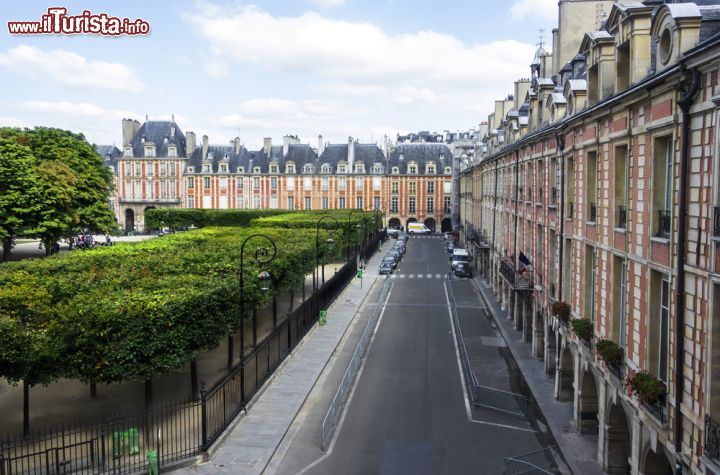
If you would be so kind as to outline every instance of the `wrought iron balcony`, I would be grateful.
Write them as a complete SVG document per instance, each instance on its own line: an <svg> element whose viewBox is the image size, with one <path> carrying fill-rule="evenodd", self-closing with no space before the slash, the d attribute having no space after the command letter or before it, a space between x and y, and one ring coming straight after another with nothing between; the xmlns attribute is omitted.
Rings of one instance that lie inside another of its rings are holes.
<svg viewBox="0 0 720 475"><path fill-rule="evenodd" d="M712 459L718 463L720 463L720 424L719 424L707 415L705 417L705 427L704 432L705 436L703 454L706 457Z"/></svg>
<svg viewBox="0 0 720 475"><path fill-rule="evenodd" d="M618 217L617 228L626 229L627 215L627 207L623 205L619 205L618 208Z"/></svg>
<svg viewBox="0 0 720 475"><path fill-rule="evenodd" d="M501 258L500 269L501 275L506 279L513 289L518 290L532 290L533 286L533 275L531 271L526 271L522 273L516 272L514 259L509 257Z"/></svg>
<svg viewBox="0 0 720 475"><path fill-rule="evenodd" d="M643 407L647 409L656 419L662 423L666 423L668 419L667 404L666 400L667 396L666 394L661 397L655 403L651 404L643 402L641 403Z"/></svg>
<svg viewBox="0 0 720 475"><path fill-rule="evenodd" d="M670 238L671 220L670 210L658 210L658 230L656 236L661 238L668 239Z"/></svg>
<svg viewBox="0 0 720 475"><path fill-rule="evenodd" d="M607 367L610 373L616 376L619 381L624 382L625 380L625 366L624 362L608 363Z"/></svg>
<svg viewBox="0 0 720 475"><path fill-rule="evenodd" d="M720 206L716 206L713 210L713 236L718 237L720 237Z"/></svg>
<svg viewBox="0 0 720 475"><path fill-rule="evenodd" d="M597 207L596 203L590 203L589 208L589 216L587 221L592 222L596 222L597 216Z"/></svg>

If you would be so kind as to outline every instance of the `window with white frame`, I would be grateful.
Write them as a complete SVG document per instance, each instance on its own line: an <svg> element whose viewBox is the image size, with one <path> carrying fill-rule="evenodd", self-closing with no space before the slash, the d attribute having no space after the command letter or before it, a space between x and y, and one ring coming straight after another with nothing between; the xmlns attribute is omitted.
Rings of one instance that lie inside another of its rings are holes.
<svg viewBox="0 0 720 475"><path fill-rule="evenodd" d="M312 209L311 204L311 198L312 197L306 196L304 200L305 201L305 205L304 209L307 210L308 210Z"/></svg>
<svg viewBox="0 0 720 475"><path fill-rule="evenodd" d="M177 157L177 150L175 146L176 145L169 145L168 150L168 157Z"/></svg>
<svg viewBox="0 0 720 475"><path fill-rule="evenodd" d="M260 179L259 177L253 177L253 191L257 192L258 191L259 191L261 186Z"/></svg>
<svg viewBox="0 0 720 475"><path fill-rule="evenodd" d="M381 191L382 185L382 181L381 177L373 177L373 190L376 191Z"/></svg>
<svg viewBox="0 0 720 475"><path fill-rule="evenodd" d="M321 204L322 202L322 209L329 209L329 198L327 197L322 197Z"/></svg>
<svg viewBox="0 0 720 475"><path fill-rule="evenodd" d="M310 164L305 164L303 168L303 173L308 174L314 173L313 172L313 166Z"/></svg>
<svg viewBox="0 0 720 475"><path fill-rule="evenodd" d="M399 167L395 166L391 168L391 174L399 174Z"/></svg>
<svg viewBox="0 0 720 475"><path fill-rule="evenodd" d="M346 164L338 164L337 169L339 174L340 173L345 173L347 172L347 168Z"/></svg>
<svg viewBox="0 0 720 475"><path fill-rule="evenodd" d="M275 164L269 166L270 173L278 173L278 165L273 165Z"/></svg>
<svg viewBox="0 0 720 475"><path fill-rule="evenodd" d="M237 177L236 180L236 189L241 193L244 188L244 178L242 177Z"/></svg>
<svg viewBox="0 0 720 475"><path fill-rule="evenodd" d="M260 166L257 166L253 167L253 172L254 174L258 174L261 173L261 168Z"/></svg>
<svg viewBox="0 0 720 475"><path fill-rule="evenodd" d="M295 208L294 198L293 196L289 196L288 198L287 196L287 209L290 210L294 210Z"/></svg>
<svg viewBox="0 0 720 475"><path fill-rule="evenodd" d="M356 198L356 209L364 209L363 197L359 196L357 197Z"/></svg>
<svg viewBox="0 0 720 475"><path fill-rule="evenodd" d="M346 190L347 186L347 184L346 177L338 177L338 188L341 192L342 191Z"/></svg>
<svg viewBox="0 0 720 475"><path fill-rule="evenodd" d="M219 189L222 191L226 191L228 186L228 178L226 177L220 177L219 180Z"/></svg>
<svg viewBox="0 0 720 475"><path fill-rule="evenodd" d="M261 207L261 197L259 196L254 196L253 199L253 208L256 209L260 209Z"/></svg>
<svg viewBox="0 0 720 475"><path fill-rule="evenodd" d="M228 165L226 164L220 164L219 169L220 173L227 173L228 169Z"/></svg>
<svg viewBox="0 0 720 475"><path fill-rule="evenodd" d="M338 209L345 209L346 207L346 201L345 197L340 197L338 200Z"/></svg>
<svg viewBox="0 0 720 475"><path fill-rule="evenodd" d="M312 191L312 178L308 176L304 177L303 178L303 189L306 191Z"/></svg>
<svg viewBox="0 0 720 475"><path fill-rule="evenodd" d="M154 176L154 165L153 163L149 163L146 165L146 169L145 172L148 177Z"/></svg>
<svg viewBox="0 0 720 475"><path fill-rule="evenodd" d="M365 174L365 168L364 163L360 162L356 163L355 164L355 173Z"/></svg>
<svg viewBox="0 0 720 475"><path fill-rule="evenodd" d="M194 177L189 177L187 180L187 188L190 189L194 189Z"/></svg>
<svg viewBox="0 0 720 475"><path fill-rule="evenodd" d="M124 148L124 157L132 157L133 155L132 151L132 147L128 146Z"/></svg>
<svg viewBox="0 0 720 475"><path fill-rule="evenodd" d="M144 150L144 156L147 157L155 157L156 155L156 150L154 145L145 145Z"/></svg>
<svg viewBox="0 0 720 475"><path fill-rule="evenodd" d="M412 163L408 165L408 174L417 174L417 164L413 163Z"/></svg>
<svg viewBox="0 0 720 475"><path fill-rule="evenodd" d="M393 196L391 199L390 210L391 214L392 213L398 214L399 204L399 200L397 196Z"/></svg>
<svg viewBox="0 0 720 475"><path fill-rule="evenodd" d="M331 168L329 164L328 163L324 163L321 167L321 173L327 174L331 173Z"/></svg>
<svg viewBox="0 0 720 475"><path fill-rule="evenodd" d="M245 170L243 166L239 166L241 167L237 167L237 173L241 173L241 174L245 173Z"/></svg>
<svg viewBox="0 0 720 475"><path fill-rule="evenodd" d="M204 189L210 189L211 185L211 181L210 177L204 177L203 180L203 185Z"/></svg>
<svg viewBox="0 0 720 475"><path fill-rule="evenodd" d="M325 176L321 177L321 189L322 191L326 191L329 190L329 177Z"/></svg>
<svg viewBox="0 0 720 475"><path fill-rule="evenodd" d="M436 174L436 167L435 163L428 163L426 166L426 174L430 174L432 175Z"/></svg>
<svg viewBox="0 0 720 475"><path fill-rule="evenodd" d="M356 177L355 184L356 189L359 190L363 190L364 188L364 177Z"/></svg>
<svg viewBox="0 0 720 475"><path fill-rule="evenodd" d="M377 163L373 165L373 173L378 174L384 173L383 172L383 167L381 164Z"/></svg>
<svg viewBox="0 0 720 475"><path fill-rule="evenodd" d="M278 185L278 181L277 177L273 176L274 177L270 177L270 189L274 191L277 191Z"/></svg>
<svg viewBox="0 0 720 475"><path fill-rule="evenodd" d="M416 213L416 197L409 197L408 200L408 211L411 215Z"/></svg>
<svg viewBox="0 0 720 475"><path fill-rule="evenodd" d="M287 176L285 180L287 190L290 191L294 191L295 187L295 181L294 176Z"/></svg>
<svg viewBox="0 0 720 475"><path fill-rule="evenodd" d="M452 170L450 166L446 166L444 169L444 174L448 175L452 174Z"/></svg>
<svg viewBox="0 0 720 475"><path fill-rule="evenodd" d="M188 208L194 208L195 206L195 197L193 196L188 196L187 200Z"/></svg>

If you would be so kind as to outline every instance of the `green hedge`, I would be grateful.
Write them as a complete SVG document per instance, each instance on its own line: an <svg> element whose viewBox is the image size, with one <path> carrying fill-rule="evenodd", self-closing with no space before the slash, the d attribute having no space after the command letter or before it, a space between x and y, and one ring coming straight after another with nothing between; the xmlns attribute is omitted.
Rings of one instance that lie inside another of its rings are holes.
<svg viewBox="0 0 720 475"><path fill-rule="evenodd" d="M173 228L173 229L194 227L201 228L212 226L226 226L241 227L249 225L253 219L261 217L287 213L287 210L249 209L232 209L228 210L206 209L161 208L147 210L145 214L145 225L148 229Z"/></svg>
<svg viewBox="0 0 720 475"><path fill-rule="evenodd" d="M62 377L101 382L140 380L177 369L236 329L239 323L239 302L238 279L240 248L243 239L255 233L263 233L274 239L277 245L277 258L265 267L254 262L255 251L266 242L258 238L249 240L245 248L245 315L268 302L272 294L260 291L257 276L262 267L272 273L273 293L282 293L296 287L313 268L315 261L315 229L245 228L211 228L176 234L134 244L119 243L112 247L4 264L0 267L0 375L12 382L24 380L31 384L46 383ZM321 230L321 252L328 257L337 257L340 249L326 250L326 238L343 239L342 232Z"/></svg>

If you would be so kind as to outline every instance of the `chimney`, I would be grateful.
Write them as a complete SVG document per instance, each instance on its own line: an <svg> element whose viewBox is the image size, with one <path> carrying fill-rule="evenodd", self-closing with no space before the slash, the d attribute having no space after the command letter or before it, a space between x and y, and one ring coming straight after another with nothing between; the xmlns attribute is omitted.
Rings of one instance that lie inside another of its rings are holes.
<svg viewBox="0 0 720 475"><path fill-rule="evenodd" d="M187 150L186 152L188 157L190 157L194 151L196 147L196 137L194 132L190 131L189 130L186 134L186 146Z"/></svg>
<svg viewBox="0 0 720 475"><path fill-rule="evenodd" d="M136 120L130 119L123 119L122 122L123 146L129 146L133 138L139 129L141 124Z"/></svg>
<svg viewBox="0 0 720 475"><path fill-rule="evenodd" d="M320 133L318 136L317 148L317 152L318 156L324 151L324 144L323 137Z"/></svg>
<svg viewBox="0 0 720 475"><path fill-rule="evenodd" d="M351 135L348 139L348 147L347 151L348 167L348 172L351 173L354 171L355 149L355 142Z"/></svg>
<svg viewBox="0 0 720 475"><path fill-rule="evenodd" d="M265 137L264 139L264 143L263 150L266 156L270 156L272 144L272 140L271 137Z"/></svg>
<svg viewBox="0 0 720 475"><path fill-rule="evenodd" d="M174 138L175 136L176 127L174 123L172 123L170 129L170 138Z"/></svg>
<svg viewBox="0 0 720 475"><path fill-rule="evenodd" d="M239 137L235 137L234 142L234 150L235 154L239 154L241 149L241 142Z"/></svg>
<svg viewBox="0 0 720 475"><path fill-rule="evenodd" d="M203 160L207 158L208 150L208 137L207 135L203 135L202 140L202 158Z"/></svg>
<svg viewBox="0 0 720 475"><path fill-rule="evenodd" d="M283 138L283 157L287 157L288 154L290 141L291 137L290 137L287 135L286 134Z"/></svg>

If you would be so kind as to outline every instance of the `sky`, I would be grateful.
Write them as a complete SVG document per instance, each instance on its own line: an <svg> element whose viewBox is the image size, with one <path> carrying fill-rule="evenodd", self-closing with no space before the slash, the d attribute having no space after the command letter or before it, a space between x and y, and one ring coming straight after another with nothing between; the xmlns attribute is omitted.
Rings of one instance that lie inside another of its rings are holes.
<svg viewBox="0 0 720 475"><path fill-rule="evenodd" d="M208 136L211 144L224 144L238 136L249 149L259 149L265 136L279 144L285 134L297 135L303 143L315 144L320 133L328 143L343 143L351 136L365 143L381 142L384 134L395 140L396 134L424 130L439 132L475 128L491 111L495 100L511 94L514 80L529 76L531 62L542 27L547 50L557 19L557 0L510 0L506 2L467 0L350 0L164 1L128 0L121 2L65 1L28 1L4 3L0 16L0 126L52 126L83 133L91 143L122 145L121 119L175 120L181 130ZM12 35L7 22L40 20L50 7L66 7L69 15L80 15L85 10L114 17L145 20L151 27L148 35L105 36L88 34Z"/></svg>

